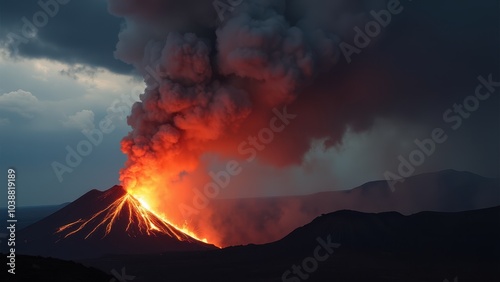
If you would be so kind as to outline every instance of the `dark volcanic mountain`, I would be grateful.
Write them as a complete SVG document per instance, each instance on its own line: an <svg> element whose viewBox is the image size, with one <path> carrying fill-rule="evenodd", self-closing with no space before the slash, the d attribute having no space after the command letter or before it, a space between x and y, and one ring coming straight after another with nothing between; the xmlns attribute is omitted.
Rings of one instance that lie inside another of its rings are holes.
<svg viewBox="0 0 500 282"><path fill-rule="evenodd" d="M62 258L77 258L94 257L106 254L135 254L156 253L164 251L187 251L215 249L216 247L199 241L179 231L142 207L137 200L127 194L121 186L115 186L104 192L93 190L51 215L19 231L17 235L17 253L22 254L41 255Z"/></svg>

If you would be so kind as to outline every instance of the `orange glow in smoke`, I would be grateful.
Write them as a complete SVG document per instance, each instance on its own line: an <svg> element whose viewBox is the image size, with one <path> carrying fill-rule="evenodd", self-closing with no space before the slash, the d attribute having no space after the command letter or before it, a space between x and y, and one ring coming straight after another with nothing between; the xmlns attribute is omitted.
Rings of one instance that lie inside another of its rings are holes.
<svg viewBox="0 0 500 282"><path fill-rule="evenodd" d="M128 216L128 224L124 230L130 234L133 226L137 228L139 233L149 235L164 234L182 241L192 241L192 239L208 243L205 238L200 238L194 233L187 228L187 226L181 227L177 226L165 218L152 211L147 201L142 198L136 197L127 192L124 196L116 200L110 205L104 209L96 213L87 219L79 219L63 226L59 227L56 233L65 233L64 238L71 236L79 232L86 232L85 239L93 235L97 235L98 231L104 228L104 233L103 237L107 236L112 230L115 224L120 217L124 216Z"/></svg>

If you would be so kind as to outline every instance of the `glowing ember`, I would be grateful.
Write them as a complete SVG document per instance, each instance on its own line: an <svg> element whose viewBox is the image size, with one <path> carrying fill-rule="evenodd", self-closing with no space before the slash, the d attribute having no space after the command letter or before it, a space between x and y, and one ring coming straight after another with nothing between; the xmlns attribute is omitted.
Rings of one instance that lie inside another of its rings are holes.
<svg viewBox="0 0 500 282"><path fill-rule="evenodd" d="M142 199L139 200L128 192L107 207L96 213L88 219L79 219L63 226L59 227L56 233L68 232L63 236L66 238L79 232L86 232L85 239L97 234L98 230L104 229L103 238L111 232L117 221L120 217L125 216L129 219L125 230L130 236L134 236L138 233L153 236L160 234L165 234L171 237L176 238L181 241L193 241L193 239L207 243L206 239L199 238L192 232L188 230L185 226L181 228L176 226L163 217L158 215L152 211L146 201Z"/></svg>

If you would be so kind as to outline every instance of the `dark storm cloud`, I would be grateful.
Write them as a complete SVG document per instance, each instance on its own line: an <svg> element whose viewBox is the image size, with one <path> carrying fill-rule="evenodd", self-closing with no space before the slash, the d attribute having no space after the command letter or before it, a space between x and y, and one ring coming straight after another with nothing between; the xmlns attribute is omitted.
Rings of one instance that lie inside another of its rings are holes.
<svg viewBox="0 0 500 282"><path fill-rule="evenodd" d="M365 58L359 57L359 61L369 60L390 72L393 91L406 94L395 96L394 105L391 110L405 116L413 116L419 119L425 119L431 115L430 111L443 111L452 102L457 102L473 92L479 75L486 76L491 73L498 80L500 69L500 30L498 8L498 2L490 0L481 2L469 1L438 1L430 3L407 3L405 11L400 16L394 18L383 39L371 51Z"/></svg>
<svg viewBox="0 0 500 282"><path fill-rule="evenodd" d="M74 0L64 4L60 4L58 13L48 19L48 23L39 29L37 37L31 39L26 43L21 43L16 46L10 44L9 49L20 56L31 58L49 58L72 64L78 63L90 65L96 67L103 67L118 73L130 73L131 67L114 58L113 53L117 39L117 35L121 27L121 20L110 15L107 10L107 2L98 0L82 1ZM35 0L26 1L0 0L0 41L8 41L7 34L12 33L23 36L22 29L24 24L23 17L33 23L33 15L42 9ZM45 0L41 2L51 2Z"/></svg>
<svg viewBox="0 0 500 282"><path fill-rule="evenodd" d="M449 109L454 111L454 106L462 104L467 96L474 96L479 76L486 78L491 74L494 81L500 81L500 33L498 1L466 1L406 2L405 11L398 17L394 18L383 37L373 48L366 53L354 58L359 65L376 65L389 74L384 84L389 85L387 91L393 95L380 115L387 118L415 124L422 124L432 129L438 127L445 129L449 136L448 140L425 166L438 162L449 167L453 165L491 176L499 176L500 143L499 94L498 87L487 100L481 102L476 111L468 113L467 118L462 118L462 125L454 131L451 127L453 123L444 121L443 114ZM408 152L393 152L393 157ZM430 133L426 135L414 137L421 139L429 137ZM387 167L393 168L394 164Z"/></svg>

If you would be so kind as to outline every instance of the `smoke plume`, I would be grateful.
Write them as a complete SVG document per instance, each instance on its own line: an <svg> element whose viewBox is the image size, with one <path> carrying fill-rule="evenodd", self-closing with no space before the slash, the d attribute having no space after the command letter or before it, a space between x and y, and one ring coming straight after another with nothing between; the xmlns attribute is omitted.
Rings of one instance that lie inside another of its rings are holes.
<svg viewBox="0 0 500 282"><path fill-rule="evenodd" d="M196 189L209 181L207 156L218 156L224 159L244 160L250 156L239 153L238 146L251 135L268 126L276 111L287 111L297 117L262 150L256 156L256 161L279 168L301 163L313 140L326 139L330 146L339 143L347 128L362 130L370 126L384 92L384 72L369 72L376 66L368 64L362 69L341 70L345 63L339 63L341 53L338 47L341 38L351 33L353 26L364 21L371 9L381 6L385 1L341 0L330 1L282 0L205 1L201 0L108 0L110 12L125 19L114 56L134 66L143 75L147 86L138 103L134 104L128 123L133 129L122 141L122 151L129 157L119 177L127 190L140 198L146 199L153 209L161 213L178 225L186 224L201 235L217 241L225 231L210 225L210 218L214 218L210 206L188 219L178 208L180 202L191 203ZM358 84L359 77L364 77L363 85ZM224 222L223 215L219 215L219 222Z"/></svg>

